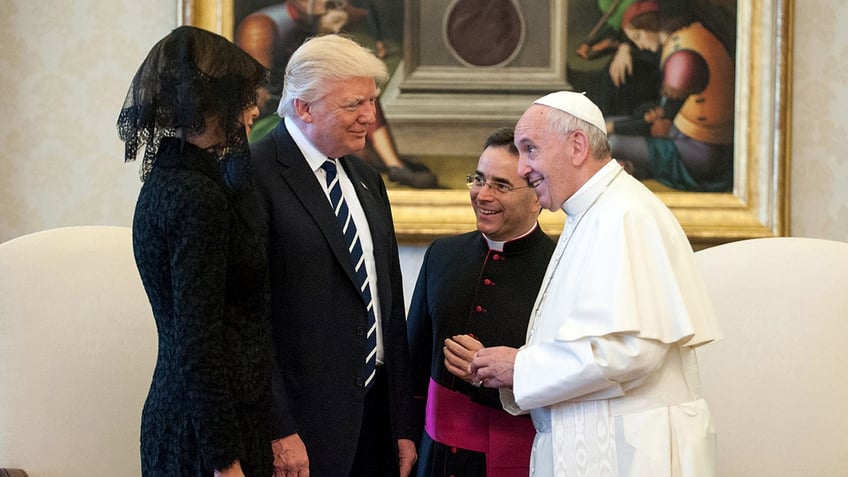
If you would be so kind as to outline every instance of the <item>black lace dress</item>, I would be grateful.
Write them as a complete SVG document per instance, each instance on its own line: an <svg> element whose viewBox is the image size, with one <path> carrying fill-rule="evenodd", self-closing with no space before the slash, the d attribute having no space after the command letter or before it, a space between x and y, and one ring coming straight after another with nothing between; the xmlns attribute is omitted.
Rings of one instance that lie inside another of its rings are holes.
<svg viewBox="0 0 848 477"><path fill-rule="evenodd" d="M147 476L211 476L214 469L224 469L238 458L246 476L272 476L271 435L269 425L270 390L269 327L267 315L267 260L252 218L254 196L245 172L237 167L225 167L210 153L175 139L163 139L153 166L141 190L135 212L133 227L133 243L136 262L152 307L159 335L157 362L142 417L141 436L142 475Z"/></svg>

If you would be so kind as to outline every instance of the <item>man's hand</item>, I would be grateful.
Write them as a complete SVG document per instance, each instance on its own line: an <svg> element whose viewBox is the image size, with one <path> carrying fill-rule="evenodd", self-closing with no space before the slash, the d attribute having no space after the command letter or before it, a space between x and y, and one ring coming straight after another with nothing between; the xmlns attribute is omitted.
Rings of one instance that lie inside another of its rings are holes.
<svg viewBox="0 0 848 477"><path fill-rule="evenodd" d="M650 124L654 123L656 121L664 118L664 108L660 106L655 106L643 113L643 117L644 121Z"/></svg>
<svg viewBox="0 0 848 477"><path fill-rule="evenodd" d="M651 137L668 137L670 129L673 124L670 119L661 118L654 121L651 125Z"/></svg>
<svg viewBox="0 0 848 477"><path fill-rule="evenodd" d="M398 443L399 459L400 477L407 477L410 475L413 466L417 460L417 453L414 441L407 439L399 439Z"/></svg>
<svg viewBox="0 0 848 477"><path fill-rule="evenodd" d="M651 124L651 136L656 137L667 137L672 124L671 119L664 117L664 108L657 106L644 113L643 117L645 121Z"/></svg>
<svg viewBox="0 0 848 477"><path fill-rule="evenodd" d="M309 464L307 452L304 444L297 433L292 435L273 441L272 446L274 457L274 477L309 477Z"/></svg>
<svg viewBox="0 0 848 477"><path fill-rule="evenodd" d="M476 380L481 381L484 387L497 388L511 387L513 384L514 365L518 349L502 346L497 347L485 348L478 351L471 363L470 370Z"/></svg>
<svg viewBox="0 0 848 477"><path fill-rule="evenodd" d="M448 371L467 382L476 386L480 385L479 381L474 379L470 371L470 364L475 355L483 346L481 342L469 335L458 335L445 340L443 350L445 357L444 363Z"/></svg>

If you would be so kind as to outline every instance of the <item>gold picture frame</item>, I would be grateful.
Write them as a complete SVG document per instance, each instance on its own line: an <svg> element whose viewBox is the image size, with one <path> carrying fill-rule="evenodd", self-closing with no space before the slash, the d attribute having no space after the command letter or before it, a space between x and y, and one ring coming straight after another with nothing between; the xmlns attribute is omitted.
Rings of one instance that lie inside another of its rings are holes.
<svg viewBox="0 0 848 477"><path fill-rule="evenodd" d="M698 248L735 240L787 235L789 228L788 222L791 98L791 73L794 0L752 0L737 2L736 92L735 186L732 193L657 192L658 197L674 212L694 246ZM437 237L473 230L475 225L467 190L389 190L397 237L405 244L425 244ZM195 25L231 37L233 29L233 0L180 0L178 4L179 23ZM564 214L544 211L540 218L541 226L554 237L562 230Z"/></svg>

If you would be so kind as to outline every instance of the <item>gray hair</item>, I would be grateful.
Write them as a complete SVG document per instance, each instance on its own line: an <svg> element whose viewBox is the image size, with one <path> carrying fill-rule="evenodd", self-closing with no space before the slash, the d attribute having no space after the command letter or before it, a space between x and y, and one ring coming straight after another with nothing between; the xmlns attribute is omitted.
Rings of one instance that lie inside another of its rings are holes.
<svg viewBox="0 0 848 477"><path fill-rule="evenodd" d="M562 135L563 137L575 130L581 130L586 134L590 144L593 158L597 160L602 160L611 155L611 147L606 132L599 129L594 125L588 122L578 118L566 112L551 107L545 108L546 122L549 132Z"/></svg>
<svg viewBox="0 0 848 477"><path fill-rule="evenodd" d="M292 55L286 67L282 96L277 112L280 117L295 114L293 105L294 99L300 99L306 102L315 102L326 94L326 81L333 80L369 77L374 79L379 88L388 78L386 65L370 51L346 36L334 34L309 38Z"/></svg>

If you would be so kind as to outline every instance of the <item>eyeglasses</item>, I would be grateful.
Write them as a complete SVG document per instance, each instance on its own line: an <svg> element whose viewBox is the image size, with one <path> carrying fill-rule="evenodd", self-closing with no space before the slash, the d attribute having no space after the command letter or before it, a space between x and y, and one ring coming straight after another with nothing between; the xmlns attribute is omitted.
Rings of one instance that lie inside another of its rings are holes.
<svg viewBox="0 0 848 477"><path fill-rule="evenodd" d="M515 190L529 188L529 185L526 186L516 187L508 183L500 181L487 181L483 175L475 173L466 176L466 183L468 188L472 190L478 190L487 185L495 192L504 194Z"/></svg>

